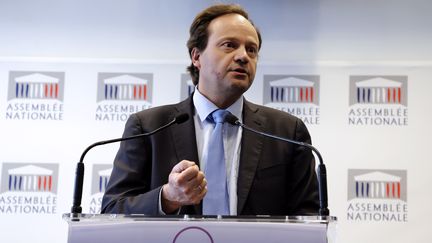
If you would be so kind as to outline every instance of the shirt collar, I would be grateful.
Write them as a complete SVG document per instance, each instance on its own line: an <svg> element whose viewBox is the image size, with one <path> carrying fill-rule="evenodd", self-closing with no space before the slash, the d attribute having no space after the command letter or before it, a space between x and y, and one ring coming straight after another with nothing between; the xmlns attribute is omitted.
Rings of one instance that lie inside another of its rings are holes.
<svg viewBox="0 0 432 243"><path fill-rule="evenodd" d="M209 100L203 95L200 93L197 87L195 87L195 91L193 94L193 102L199 118L201 122L204 122L209 114L218 109L220 109L218 107ZM238 118L241 122L242 120L243 101L243 97L242 95L239 99L226 109L228 111Z"/></svg>

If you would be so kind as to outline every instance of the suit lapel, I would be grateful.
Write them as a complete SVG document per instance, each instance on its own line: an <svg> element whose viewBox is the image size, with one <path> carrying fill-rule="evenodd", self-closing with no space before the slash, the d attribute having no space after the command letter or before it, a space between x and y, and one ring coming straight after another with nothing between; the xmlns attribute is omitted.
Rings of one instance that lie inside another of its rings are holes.
<svg viewBox="0 0 432 243"><path fill-rule="evenodd" d="M250 132L243 129L242 135L241 154L239 164L239 171L237 188L238 200L237 213L241 214L248 196L251 186L253 182L259 161L260 155L262 151L263 141L263 137ZM245 125L261 132L263 125L264 120L265 122L265 117L261 117L257 112L259 108L245 100L244 106L243 117L243 121Z"/></svg>
<svg viewBox="0 0 432 243"><path fill-rule="evenodd" d="M189 119L185 122L171 127L172 135L176 153L178 159L183 160L185 159L199 163L198 158L196 139L194 121L193 114L194 116L194 110L191 97L180 103L176 107L177 111L177 115L184 113L189 114Z"/></svg>
<svg viewBox="0 0 432 243"><path fill-rule="evenodd" d="M189 119L185 122L171 127L172 134L177 158L179 163L182 160L189 160L199 164L196 139L194 120L194 108L193 104L192 95L190 97L176 106L177 112L176 116L183 113L187 113L189 115ZM180 213L185 214L201 214L201 204L192 206L184 207Z"/></svg>

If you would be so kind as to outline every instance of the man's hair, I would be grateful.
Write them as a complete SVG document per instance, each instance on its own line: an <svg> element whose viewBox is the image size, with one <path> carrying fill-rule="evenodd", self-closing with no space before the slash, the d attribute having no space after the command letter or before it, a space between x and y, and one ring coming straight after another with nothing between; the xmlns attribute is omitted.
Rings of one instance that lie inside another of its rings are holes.
<svg viewBox="0 0 432 243"><path fill-rule="evenodd" d="M203 51L206 47L208 42L209 33L208 32L208 27L211 21L218 17L229 14L238 14L242 16L248 20L254 27L257 33L259 41L259 50L261 47L262 41L260 33L258 29L249 18L247 13L241 6L232 4L217 4L205 9L196 16L189 30L190 34L189 40L187 41L187 45L190 57L192 57L192 50L196 47L199 51ZM197 86L199 79L199 69L192 64L186 68L191 75L193 84Z"/></svg>

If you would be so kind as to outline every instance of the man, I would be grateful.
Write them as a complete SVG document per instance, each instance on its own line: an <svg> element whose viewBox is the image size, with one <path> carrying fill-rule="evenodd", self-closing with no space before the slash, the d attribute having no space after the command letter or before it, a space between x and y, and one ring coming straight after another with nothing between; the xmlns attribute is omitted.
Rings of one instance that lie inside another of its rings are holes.
<svg viewBox="0 0 432 243"><path fill-rule="evenodd" d="M243 93L247 91L254 79L258 57L258 52L262 44L260 33L249 19L247 13L238 5L214 5L198 14L191 26L188 46L192 64L188 69L197 88L193 95L184 101L177 104L158 107L142 111L132 115L126 125L124 136L130 136L151 131L171 120L179 114L186 113L192 118L181 124L177 124L150 137L122 142L114 163L113 171L102 202L102 213L146 214L151 215L175 214L270 215L293 215L316 214L318 209L318 198L314 159L309 149L263 137L224 122L219 128L213 122L211 117L216 110L228 111L248 126L257 130L304 142L310 143L310 136L304 124L298 119L286 113L248 102L243 97ZM218 129L223 130L222 164L214 169L205 171L213 166L215 147L211 144L213 133ZM222 167L223 173L219 183L215 183L212 173ZM214 203L227 205L223 213L212 210ZM221 194L214 194L216 187L226 191Z"/></svg>

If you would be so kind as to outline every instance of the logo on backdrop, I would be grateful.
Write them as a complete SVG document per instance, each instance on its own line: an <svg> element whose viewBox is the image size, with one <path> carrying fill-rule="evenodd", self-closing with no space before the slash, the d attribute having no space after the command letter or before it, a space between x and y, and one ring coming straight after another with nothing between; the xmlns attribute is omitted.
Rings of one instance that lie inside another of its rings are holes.
<svg viewBox="0 0 432 243"><path fill-rule="evenodd" d="M187 73L183 73L182 75L181 73L181 95L180 93L181 100L183 100L187 98L194 92L195 88L194 84L193 84L191 76Z"/></svg>
<svg viewBox="0 0 432 243"><path fill-rule="evenodd" d="M391 126L404 126L408 125L408 118L407 99L408 88L407 84L408 76L350 76L349 95L349 106L348 123L351 125L368 125Z"/></svg>
<svg viewBox="0 0 432 243"><path fill-rule="evenodd" d="M97 83L97 103L95 115L95 120L100 121L119 121L123 122L127 120L130 115L139 111L150 108L152 105L152 96L153 74L149 73L99 73Z"/></svg>
<svg viewBox="0 0 432 243"><path fill-rule="evenodd" d="M101 206L102 198L109 180L111 174L112 168L112 164L95 164L93 165L92 174L91 191L89 211L87 212L94 214L99 214L101 210Z"/></svg>
<svg viewBox="0 0 432 243"><path fill-rule="evenodd" d="M21 71L9 71L8 93L7 98L6 119L13 120L63 120L63 104L64 94L65 72L43 72Z"/></svg>
<svg viewBox="0 0 432 243"><path fill-rule="evenodd" d="M348 197L347 220L352 221L387 222L407 222L407 174L406 170L374 170L348 169Z"/></svg>
<svg viewBox="0 0 432 243"><path fill-rule="evenodd" d="M1 174L0 195L0 213L5 214L56 214L57 208L58 167L58 164L34 164L12 163L3 163Z"/></svg>
<svg viewBox="0 0 432 243"><path fill-rule="evenodd" d="M264 86L263 93L264 105L287 112L302 119L305 124L314 125L318 125L320 116L319 97L319 89L320 77L315 75L264 75Z"/></svg>

